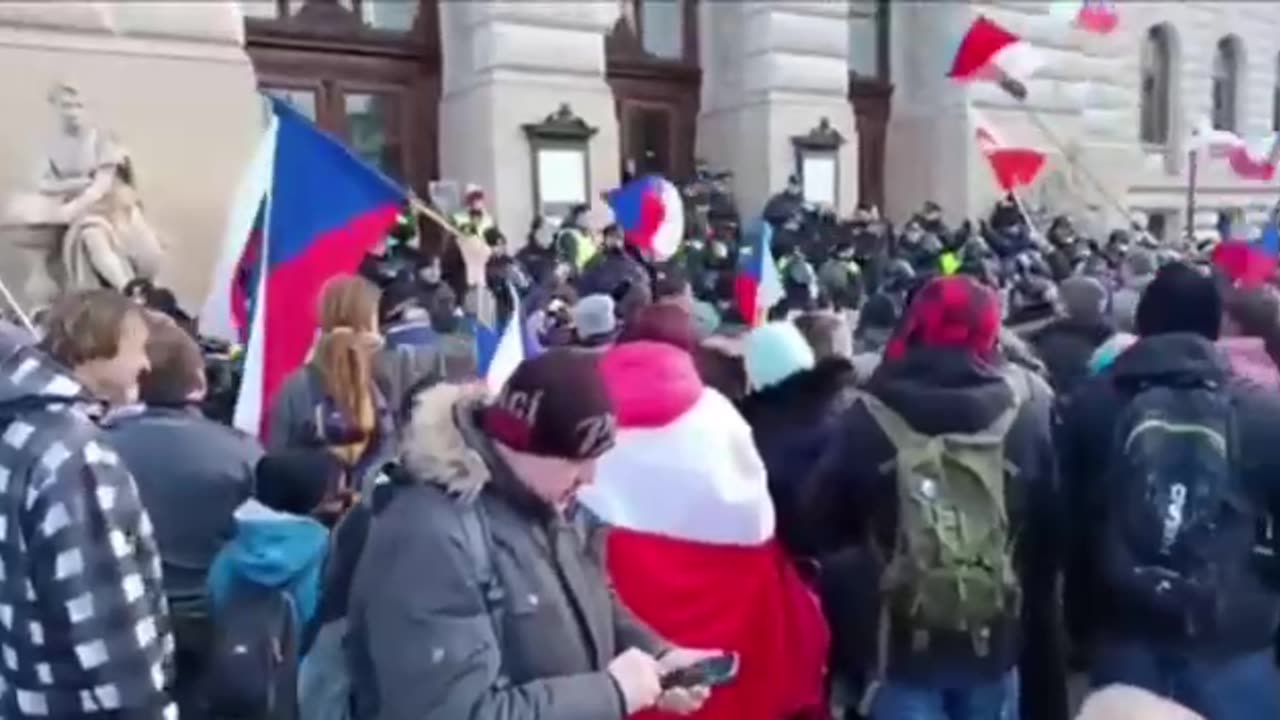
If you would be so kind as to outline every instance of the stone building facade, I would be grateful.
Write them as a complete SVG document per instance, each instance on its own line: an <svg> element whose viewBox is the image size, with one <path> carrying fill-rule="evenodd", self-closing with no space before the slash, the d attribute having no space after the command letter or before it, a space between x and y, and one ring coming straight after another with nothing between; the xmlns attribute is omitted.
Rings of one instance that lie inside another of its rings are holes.
<svg viewBox="0 0 1280 720"><path fill-rule="evenodd" d="M359 153L424 196L437 177L481 184L506 234L519 243L535 210L537 180L525 127L567 106L589 130L586 194L593 198L632 171L688 177L697 159L734 173L734 188L744 215L755 212L798 166L796 139L816 133L832 141L836 206L848 213L859 201L878 205L899 219L932 198L954 219L984 214L997 192L973 139L978 113L1011 143L1038 146L1052 154L1048 173L1024 198L1034 211L1076 213L1101 227L1116 222L1127 208L1145 210L1172 235L1185 223L1188 131L1203 117L1251 138L1272 132L1280 121L1280 17L1263 2L1120 3L1121 27L1103 38L1071 29L1038 2L907 3L884 0L811 0L716 2L709 0L264 0L126 3L0 2L0 88L9 102L0 147L0 198L29 181L52 117L44 103L46 87L61 79L79 84L95 117L134 151L148 211L174 249L167 276L189 303L199 298L220 237L227 205L261 119L257 87L284 96ZM957 86L944 77L962 30L982 12L1039 46L1048 64L1030 83L1027 105L1019 105L990 85ZM1196 227L1212 228L1219 211L1238 210L1257 221L1275 201L1275 184L1239 181L1215 162L1199 163ZM0 249L5 277L21 272L8 249Z"/></svg>

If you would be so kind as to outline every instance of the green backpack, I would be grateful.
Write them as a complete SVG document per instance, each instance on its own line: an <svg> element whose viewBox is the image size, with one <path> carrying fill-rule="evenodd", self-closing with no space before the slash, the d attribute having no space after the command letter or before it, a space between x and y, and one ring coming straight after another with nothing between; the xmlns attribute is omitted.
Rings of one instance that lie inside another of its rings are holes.
<svg viewBox="0 0 1280 720"><path fill-rule="evenodd" d="M888 619L904 622L911 632L913 653L926 652L933 632L969 634L979 657L989 654L992 629L1020 608L1020 589L1012 558L1013 544L1005 494L1005 477L1012 469L1005 460L1005 438L1017 416L1023 396L1012 379L1007 381L1014 391L1015 402L985 430L974 434L923 435L877 398L863 393L862 402L897 451L893 464L898 492L898 532L893 553L886 565L881 584L883 605L881 635L887 643Z"/></svg>

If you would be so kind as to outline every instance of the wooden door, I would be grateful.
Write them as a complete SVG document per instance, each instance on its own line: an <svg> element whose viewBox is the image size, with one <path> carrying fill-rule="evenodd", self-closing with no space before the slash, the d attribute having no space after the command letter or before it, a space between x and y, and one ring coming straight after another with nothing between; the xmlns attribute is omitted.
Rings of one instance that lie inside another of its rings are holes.
<svg viewBox="0 0 1280 720"><path fill-rule="evenodd" d="M439 49L435 2L422 0L412 31L392 32L368 27L359 12L364 4L310 1L293 15L270 21L254 19L247 22L247 45L261 89L288 101L323 129L346 143L354 152L393 179L426 196L429 182L438 176ZM286 10L298 3L285 3Z"/></svg>
<svg viewBox="0 0 1280 720"><path fill-rule="evenodd" d="M849 93L854 112L858 137L858 171L859 205L876 206L883 213L885 205L885 168L888 125L893 87L887 82L851 75Z"/></svg>
<svg viewBox="0 0 1280 720"><path fill-rule="evenodd" d="M701 75L698 61L696 0L629 0L628 10L607 39L607 78L615 96L620 133L620 161L624 174L658 173L678 181L691 177L694 169L695 136L700 99ZM680 27L667 27L675 36L645 38L644 33L657 33L657 24L645 27L645 1L666 5L666 11L678 11Z"/></svg>

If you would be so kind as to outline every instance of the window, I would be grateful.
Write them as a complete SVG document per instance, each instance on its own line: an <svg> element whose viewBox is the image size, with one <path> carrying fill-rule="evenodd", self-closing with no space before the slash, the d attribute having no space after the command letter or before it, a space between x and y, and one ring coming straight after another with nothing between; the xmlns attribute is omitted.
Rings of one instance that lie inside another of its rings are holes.
<svg viewBox="0 0 1280 720"><path fill-rule="evenodd" d="M645 52L659 58L671 60L680 60L684 58L685 51L684 34L684 9L683 0L638 0L637 25L636 30L641 40L641 44Z"/></svg>
<svg viewBox="0 0 1280 720"><path fill-rule="evenodd" d="M1160 25L1151 28L1148 32L1142 49L1141 62L1140 131L1141 141L1145 143L1163 145L1170 141L1170 122L1172 103L1172 52L1170 32L1166 26Z"/></svg>
<svg viewBox="0 0 1280 720"><path fill-rule="evenodd" d="M336 0L337 4L357 15L365 25L372 29L399 32L408 32L413 29L420 4L418 0ZM245 17L252 19L271 20L287 18L297 14L307 2L324 3L334 0L240 0L242 10Z"/></svg>
<svg viewBox="0 0 1280 720"><path fill-rule="evenodd" d="M1240 70L1239 43L1229 36L1219 41L1214 59L1212 71L1212 125L1214 129L1237 132L1238 97L1238 86Z"/></svg>
<svg viewBox="0 0 1280 720"><path fill-rule="evenodd" d="M1272 122L1272 129L1276 132L1280 132L1280 55L1278 54L1275 66L1275 76L1273 80Z"/></svg>
<svg viewBox="0 0 1280 720"><path fill-rule="evenodd" d="M850 72L859 77L888 80L888 22L889 4L888 0L849 0L849 47L848 64Z"/></svg>

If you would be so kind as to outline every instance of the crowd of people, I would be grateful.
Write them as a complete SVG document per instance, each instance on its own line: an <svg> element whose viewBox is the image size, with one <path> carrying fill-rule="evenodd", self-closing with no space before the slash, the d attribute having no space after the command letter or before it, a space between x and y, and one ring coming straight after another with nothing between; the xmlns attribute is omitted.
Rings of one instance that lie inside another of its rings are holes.
<svg viewBox="0 0 1280 720"><path fill-rule="evenodd" d="M234 393L234 351L198 342L195 323L156 288L72 293L41 317L39 337L0 325L0 715L6 718L150 718L603 720L633 716L737 719L1066 720L1080 703L1079 676L1093 689L1078 717L1233 720L1280 718L1276 646L1280 584L1272 519L1280 508L1280 453L1270 443L1280 418L1280 297L1272 286L1243 286L1213 269L1200 248L1158 246L1137 227L1095 243L1057 219L1042 238L1010 201L985 221L950 230L933 204L895 231L868 207L846 222L805 206L793 184L764 208L785 293L764 323L749 324L732 291L742 230L725 214L704 214L676 258L654 263L582 207L557 226L540 218L514 254L473 190L453 222L491 247L483 283L473 285L457 252L426 253L405 221L354 275L331 278L321 294L315 347L274 398L262 442L228 427L224 393ZM518 320L531 327L537 348L491 393L473 342L477 324Z"/></svg>

